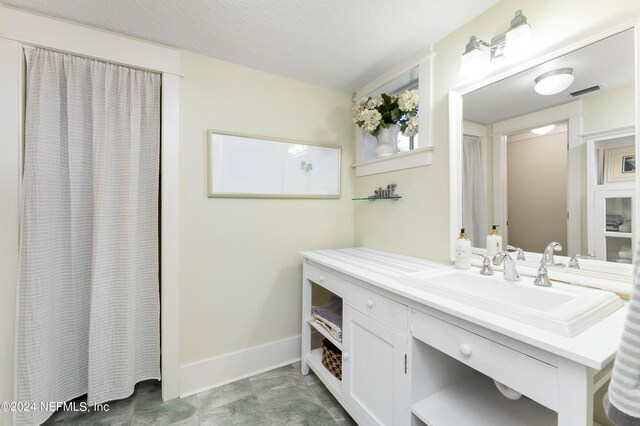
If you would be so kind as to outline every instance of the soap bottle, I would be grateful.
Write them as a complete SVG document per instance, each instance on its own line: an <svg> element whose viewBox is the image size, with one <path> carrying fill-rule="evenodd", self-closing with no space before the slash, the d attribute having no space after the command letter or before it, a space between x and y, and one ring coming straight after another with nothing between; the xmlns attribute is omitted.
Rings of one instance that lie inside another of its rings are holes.
<svg viewBox="0 0 640 426"><path fill-rule="evenodd" d="M466 238L465 228L461 228L460 232L459 237L455 242L455 267L459 269L469 269L471 262L471 244L470 240Z"/></svg>
<svg viewBox="0 0 640 426"><path fill-rule="evenodd" d="M492 228L487 236L486 245L486 255L491 258L501 251L503 251L502 246L502 236L497 233L498 225L493 225Z"/></svg>

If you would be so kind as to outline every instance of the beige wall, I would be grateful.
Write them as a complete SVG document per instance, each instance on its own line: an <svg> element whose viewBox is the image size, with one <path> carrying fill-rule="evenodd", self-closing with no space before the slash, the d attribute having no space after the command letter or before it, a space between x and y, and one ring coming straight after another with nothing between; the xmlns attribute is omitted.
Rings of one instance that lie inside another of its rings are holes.
<svg viewBox="0 0 640 426"><path fill-rule="evenodd" d="M582 131L585 133L610 129L623 126L633 125L635 121L634 113L635 109L635 85L631 84L609 90L602 90L586 96L582 98L583 117L582 118Z"/></svg>
<svg viewBox="0 0 640 426"><path fill-rule="evenodd" d="M507 137L507 172L508 234L508 244L533 252L541 252L549 241L556 241L562 244L564 250L558 254L566 255L567 236L567 131L526 138Z"/></svg>
<svg viewBox="0 0 640 426"><path fill-rule="evenodd" d="M180 305L180 361L182 365L300 334L301 264L300 251L353 245L352 154L354 132L350 118L351 98L349 94L326 89L187 52L181 52L181 69L184 74L180 96ZM342 197L338 200L231 199L208 199L206 193L206 129L213 129L342 146Z"/></svg>
<svg viewBox="0 0 640 426"><path fill-rule="evenodd" d="M612 0L605 3L598 0L562 0L504 0L481 15L447 36L434 45L433 76L432 142L435 148L433 165L425 167L364 177L356 178L354 193L359 194L368 194L375 188L392 182L398 184L398 191L404 198L396 203L366 203L357 205L355 211L355 240L358 244L436 260L447 261L450 241L453 237L449 235L448 182L448 89L463 82L459 75L460 56L470 35L475 35L486 41L505 30L516 9L522 9L533 28L533 36L537 49L545 49L581 34L590 28L619 16L628 17L630 11L637 13L638 5L636 0Z"/></svg>

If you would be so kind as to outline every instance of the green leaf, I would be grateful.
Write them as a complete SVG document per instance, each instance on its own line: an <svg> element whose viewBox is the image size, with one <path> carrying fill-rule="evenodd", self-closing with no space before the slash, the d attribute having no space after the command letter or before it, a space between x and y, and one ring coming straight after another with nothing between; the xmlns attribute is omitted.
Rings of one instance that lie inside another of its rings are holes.
<svg viewBox="0 0 640 426"><path fill-rule="evenodd" d="M397 108L396 108L391 111L391 120L395 122L396 122L401 118L402 114L402 112Z"/></svg>
<svg viewBox="0 0 640 426"><path fill-rule="evenodd" d="M376 128L371 134L372 136L376 137L378 136L380 127Z"/></svg>
<svg viewBox="0 0 640 426"><path fill-rule="evenodd" d="M384 94L381 94L382 99L384 100L385 104L390 104L391 102L391 97L389 95L382 93Z"/></svg>

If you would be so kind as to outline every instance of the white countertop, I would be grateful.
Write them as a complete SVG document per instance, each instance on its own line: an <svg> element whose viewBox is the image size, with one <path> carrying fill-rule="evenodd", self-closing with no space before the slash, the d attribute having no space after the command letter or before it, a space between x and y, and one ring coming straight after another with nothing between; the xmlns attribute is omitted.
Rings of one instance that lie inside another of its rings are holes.
<svg viewBox="0 0 640 426"><path fill-rule="evenodd" d="M601 369L613 359L618 348L627 310L626 305L603 320L574 337L570 338L547 331L498 315L419 290L399 282L399 278L410 273L453 267L436 262L364 248L339 249L302 252L304 257L327 267L346 274L407 299L475 324L562 357L597 370Z"/></svg>

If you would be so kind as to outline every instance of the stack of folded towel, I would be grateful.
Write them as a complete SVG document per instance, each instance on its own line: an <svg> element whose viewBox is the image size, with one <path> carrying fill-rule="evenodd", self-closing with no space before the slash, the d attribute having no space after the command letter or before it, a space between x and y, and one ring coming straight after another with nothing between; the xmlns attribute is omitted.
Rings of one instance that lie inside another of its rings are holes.
<svg viewBox="0 0 640 426"><path fill-rule="evenodd" d="M607 214L606 217L606 231L619 231L619 229L620 225L624 223L624 219L622 215Z"/></svg>
<svg viewBox="0 0 640 426"><path fill-rule="evenodd" d="M622 246L620 251L618 253L618 257L617 262L620 263L625 263L629 264L631 263L632 255L633 254L630 246Z"/></svg>
<svg viewBox="0 0 640 426"><path fill-rule="evenodd" d="M342 341L342 300L336 296L332 296L326 305L320 306L313 306L311 310L313 320L329 332L337 341Z"/></svg>

